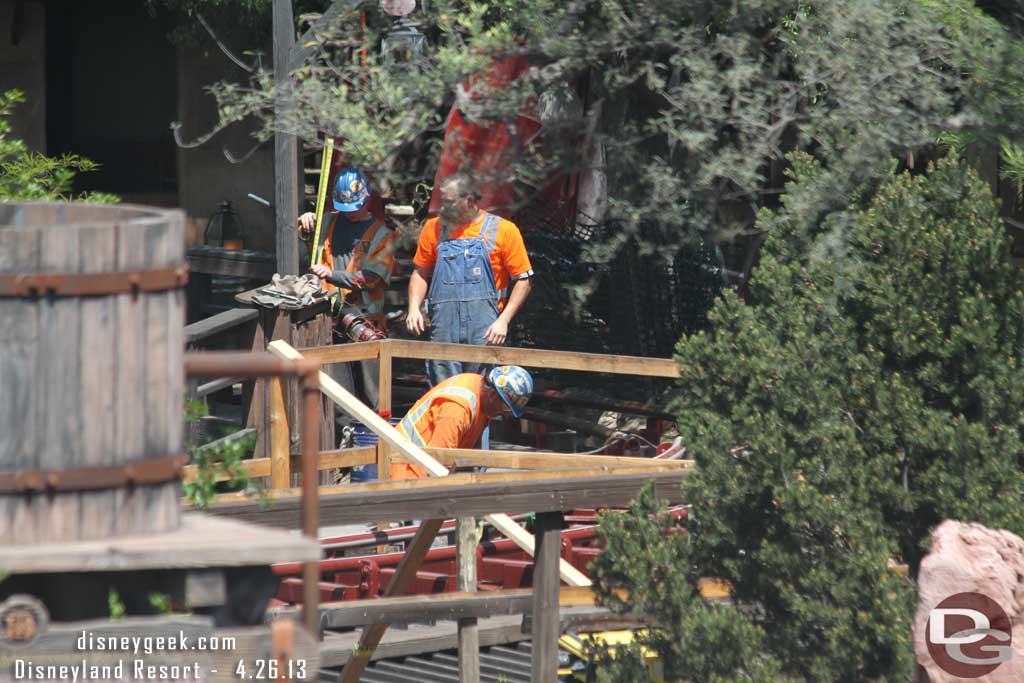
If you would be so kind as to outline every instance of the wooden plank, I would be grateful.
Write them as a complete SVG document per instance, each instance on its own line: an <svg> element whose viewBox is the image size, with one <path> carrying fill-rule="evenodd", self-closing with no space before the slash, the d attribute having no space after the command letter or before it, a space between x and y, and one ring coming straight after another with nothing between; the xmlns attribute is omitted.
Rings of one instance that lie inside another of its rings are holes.
<svg viewBox="0 0 1024 683"><path fill-rule="evenodd" d="M450 649L457 647L456 625L451 621L430 627L412 626L404 630L389 630L371 657L371 661L396 657L404 657ZM480 634L481 648L530 639L522 631L522 615L509 615L483 619L480 623ZM350 659L361 635L357 632L339 634L327 631L321 645L321 666L328 667L342 666Z"/></svg>
<svg viewBox="0 0 1024 683"><path fill-rule="evenodd" d="M184 328L186 320L186 290L178 289L165 293L167 309L165 321L167 352L164 371L166 378L164 393L164 408L167 412L168 429L165 447L171 453L182 453L186 452L183 412L185 385L182 371L184 350ZM167 245L167 265L181 266L184 262L185 234L186 222L184 212L175 211L168 214L165 238ZM161 510L168 518L164 521L167 528L180 525L181 508L178 501L182 489L175 482L160 488Z"/></svg>
<svg viewBox="0 0 1024 683"><path fill-rule="evenodd" d="M257 439L254 454L255 458L269 457L270 453L269 404L269 391L267 385L267 378L260 378L243 385L243 406L245 426L257 428ZM266 325L270 312L264 309L258 309L259 315L253 329L251 352L264 352L268 341L266 334Z"/></svg>
<svg viewBox="0 0 1024 683"><path fill-rule="evenodd" d="M172 432L178 432L183 426L182 404L184 379L181 370L182 344L171 349L170 327L184 325L184 319L175 316L175 299L173 291L147 293L138 297L144 302L144 329L145 373L141 380L144 384L143 420L145 427L145 451L148 457L159 457L163 454L171 454ZM178 526L180 518L180 507L177 501L180 489L177 485L136 486L134 493L139 496L144 516L141 526L145 531L166 529ZM143 248L148 253L147 266L153 268L181 266L184 235L179 236L174 233L174 219L169 215L166 220L145 229ZM168 488L174 489L170 498L164 495ZM172 370L172 352L178 361Z"/></svg>
<svg viewBox="0 0 1024 683"><path fill-rule="evenodd" d="M254 321L259 317L258 310L251 308L234 308L185 326L185 344L192 345L238 327Z"/></svg>
<svg viewBox="0 0 1024 683"><path fill-rule="evenodd" d="M297 562L319 560L321 552L318 543L289 532L277 531L199 513L184 513L181 528L168 532L57 544L37 544L6 547L0 555L0 572L23 573L83 572L267 565L279 562Z"/></svg>
<svg viewBox="0 0 1024 683"><path fill-rule="evenodd" d="M457 518L457 572L458 590L475 594L477 587L477 530L475 518L469 516ZM458 635L459 677L460 683L477 683L480 677L479 634L478 619L474 616L458 616Z"/></svg>
<svg viewBox="0 0 1024 683"><path fill-rule="evenodd" d="M533 624L532 681L556 681L558 665L559 617L559 588L558 563L561 551L561 529L563 520L561 512L546 512L537 514L535 526L537 548L534 561L532 614Z"/></svg>
<svg viewBox="0 0 1024 683"><path fill-rule="evenodd" d="M426 596L411 595L383 598L329 602L320 604L321 624L329 629L358 627L373 623L406 624L427 621L457 620L465 618L481 619L499 615L528 614L532 610L533 588L523 588L494 591L463 591ZM559 591L558 601L559 607L595 606L595 595L591 587L563 587ZM288 607L268 610L268 618L272 619L281 616L293 617L298 615L299 609Z"/></svg>
<svg viewBox="0 0 1024 683"><path fill-rule="evenodd" d="M617 456L590 455L542 451L529 452L498 450L464 449L444 449L427 447L425 451L445 466L479 466L531 470L563 470L575 468L608 467L649 467L655 469L693 469L693 460L655 460L650 458ZM403 456L394 456L395 462L407 462Z"/></svg>
<svg viewBox="0 0 1024 683"><path fill-rule="evenodd" d="M271 458L247 459L242 462L242 466L247 473L252 477L267 477L271 476ZM190 465L183 468L182 479L187 482L191 482L196 478L198 471L197 465ZM226 481L230 477L226 474L220 472L215 480L220 481ZM182 504L188 506L193 505L189 502L183 499Z"/></svg>
<svg viewBox="0 0 1024 683"><path fill-rule="evenodd" d="M378 400L377 409L379 413L390 414L392 409L392 358L389 345L382 344L378 347L379 357ZM386 441L379 441L377 448L378 455L377 460L378 479L384 481L390 480L391 450Z"/></svg>
<svg viewBox="0 0 1024 683"><path fill-rule="evenodd" d="M384 598L406 593L443 523L444 519L430 519L422 522L416 534L408 546L404 556L384 591ZM386 624L377 623L365 628L350 660L345 664L339 679L340 683L358 683L367 663L379 644L387 628Z"/></svg>
<svg viewBox="0 0 1024 683"><path fill-rule="evenodd" d="M43 425L37 409L36 395L37 363L46 361L39 358L40 318L40 303L14 298L0 298L0 381L0 386L4 386L5 397L0 403L0 451L3 455L3 470L36 469L39 450L37 444ZM39 272L40 231L5 227L0 230L0 272L6 275ZM15 542L32 542L35 537L35 522L26 496L0 496L0 546ZM10 219L16 226L25 209L19 205Z"/></svg>
<svg viewBox="0 0 1024 683"><path fill-rule="evenodd" d="M80 407L86 397L81 394L82 377L81 340L81 310L79 297L41 297L37 304L40 316L39 356L33 391L38 415L42 418L41 431L37 435L37 464L42 469L62 469L78 461L78 440L82 429ZM61 493L51 496L34 495L30 498L36 521L36 530L31 542L54 542L77 538L80 531L95 537L104 531L79 528L80 496L76 493ZM44 272L73 272L78 270L80 255L79 229L63 224L43 228L39 268Z"/></svg>
<svg viewBox="0 0 1024 683"><path fill-rule="evenodd" d="M372 447L354 447L350 448L321 451L319 455L318 469L322 470L353 467L360 465L373 464L376 459L376 449Z"/></svg>
<svg viewBox="0 0 1024 683"><path fill-rule="evenodd" d="M676 362L670 359L598 354L491 346L481 346L400 340L386 340L381 344L390 344L393 357L425 359L446 359L497 365L512 364L528 367L582 371L594 373L623 374L656 377L678 378L679 374Z"/></svg>
<svg viewBox="0 0 1024 683"><path fill-rule="evenodd" d="M431 476L444 477L448 475L448 470L403 436L387 422L359 401L325 373L319 372L321 391L370 428L383 440L416 462ZM532 539L516 522L504 514L495 513L486 515L487 521L512 540L521 548L527 552L532 554ZM584 575L563 559L560 564L561 576L571 585L588 585L589 581ZM293 360L303 358L294 348L283 342L277 341L268 345L268 350L280 357ZM418 512L411 517L424 517ZM387 521L392 518L383 517L382 520ZM445 512L442 517L449 516Z"/></svg>
<svg viewBox="0 0 1024 683"><path fill-rule="evenodd" d="M372 464L376 457L374 447L360 447L321 452L318 464L318 470L326 470L351 467L359 465ZM251 477L271 477L271 458L253 458L242 461L242 466ZM216 444L228 442L254 434L256 430L250 429L245 429L203 446L199 450L211 448ZM183 468L183 480L191 481L196 477L197 467L192 464ZM299 456L291 456L291 467L294 471L299 468ZM218 481L226 480L228 475L219 475Z"/></svg>
<svg viewBox="0 0 1024 683"><path fill-rule="evenodd" d="M276 258L277 272L283 274L298 274L299 266L297 236L295 228L298 212L300 185L300 166L298 162L298 143L296 137L279 130L274 136L275 146L274 162L275 192L274 204L276 233ZM275 83L283 90L289 80L289 55L295 40L295 27L291 0L272 0L273 55ZM276 114L284 119L286 108L292 105L282 96L275 103Z"/></svg>
<svg viewBox="0 0 1024 683"><path fill-rule="evenodd" d="M341 494L350 495L374 492L424 492L440 487L493 485L508 482L550 482L562 480L571 481L577 484L586 478L607 475L621 476L639 474L648 476L664 473L686 474L688 470L672 467L645 467L617 467L571 468L560 470L472 473L455 473L443 478L438 477L384 482L369 482L356 485L347 484L319 487L320 495ZM301 494L299 487L269 491L269 497L286 501ZM249 494L240 492L221 495L218 500L223 503L245 501Z"/></svg>
<svg viewBox="0 0 1024 683"><path fill-rule="evenodd" d="M291 471L288 416L284 401L283 378L275 377L267 379L270 419L270 449L271 471L271 488L276 489L288 488L291 484Z"/></svg>
<svg viewBox="0 0 1024 683"><path fill-rule="evenodd" d="M486 515L498 509L511 513L589 508L627 507L646 483L654 481L656 496L673 504L684 503L680 487L686 471L656 472L643 471L624 474L607 474L568 478L533 478L530 473L518 473L522 480L488 482L486 478L493 475L453 475L446 482L419 481L434 486L398 487L402 482L335 487L321 489L321 524L326 526L359 523L374 523L381 520L399 521L421 517L450 517L462 515ZM299 497L292 491L284 495L271 495L275 500L269 510L255 500L226 500L212 504L211 513L269 526L297 528Z"/></svg>
<svg viewBox="0 0 1024 683"><path fill-rule="evenodd" d="M239 377L225 377L208 382L198 386L194 389L194 394L196 398L202 398L231 386L242 381Z"/></svg>
<svg viewBox="0 0 1024 683"><path fill-rule="evenodd" d="M114 396L115 435L113 463L122 463L145 456L145 384L143 380L145 373L145 307L142 296L134 297L129 294L118 294L117 299L117 322L112 341L116 350L116 373L112 380L116 388ZM115 507L107 511L108 521L112 522L111 534L141 533L145 512L143 497L134 490L120 489L114 493ZM146 228L128 223L117 225L117 270L124 271L142 270L147 266L148 259L144 251Z"/></svg>
<svg viewBox="0 0 1024 683"><path fill-rule="evenodd" d="M381 341L350 343L299 349L303 357L318 361L322 366L335 363L374 359L378 357L378 350L382 343Z"/></svg>

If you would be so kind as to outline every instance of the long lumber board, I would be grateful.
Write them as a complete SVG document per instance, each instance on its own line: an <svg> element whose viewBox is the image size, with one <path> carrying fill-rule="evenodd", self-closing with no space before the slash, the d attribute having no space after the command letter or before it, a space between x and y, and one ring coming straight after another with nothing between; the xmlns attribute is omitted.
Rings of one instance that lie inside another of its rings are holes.
<svg viewBox="0 0 1024 683"><path fill-rule="evenodd" d="M319 374L321 391L353 416L369 427L390 446L415 462L434 477L446 477L449 473L447 469L424 451L413 444L383 419L321 370ZM488 522L513 541L523 550L533 557L534 551L534 538L518 524L504 513L492 513L484 517ZM559 573L562 580L571 586L588 586L592 583L585 575L563 559L560 559ZM277 340L268 344L268 351L282 358L290 360L302 360L302 355L283 340Z"/></svg>

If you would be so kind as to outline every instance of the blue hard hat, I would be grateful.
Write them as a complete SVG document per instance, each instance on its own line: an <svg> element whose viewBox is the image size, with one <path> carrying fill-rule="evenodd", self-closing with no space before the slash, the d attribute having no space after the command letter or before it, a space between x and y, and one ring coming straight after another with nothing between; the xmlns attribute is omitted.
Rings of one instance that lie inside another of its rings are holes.
<svg viewBox="0 0 1024 683"><path fill-rule="evenodd" d="M518 366L499 366L492 369L488 376L490 383L495 389L501 398L511 411L514 417L520 417L534 389L534 382L529 372Z"/></svg>
<svg viewBox="0 0 1024 683"><path fill-rule="evenodd" d="M345 212L358 211L370 196L371 189L368 181L361 171L355 168L350 167L341 170L335 181L332 197L335 210Z"/></svg>

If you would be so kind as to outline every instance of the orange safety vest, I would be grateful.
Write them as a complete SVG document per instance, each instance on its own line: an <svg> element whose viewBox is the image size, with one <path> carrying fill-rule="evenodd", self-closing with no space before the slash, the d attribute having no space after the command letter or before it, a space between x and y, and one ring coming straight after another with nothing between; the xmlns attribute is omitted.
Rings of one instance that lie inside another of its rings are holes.
<svg viewBox="0 0 1024 683"><path fill-rule="evenodd" d="M379 276L385 283L384 287L375 287L357 290L339 289L345 307L352 306L359 308L366 317L378 324L381 329L385 329L386 320L384 315L385 293L394 265L394 233L382 221L375 221L367 229L353 251L353 256L346 268L347 272L366 270ZM333 253L331 247L334 228L339 215L335 214L328 225L321 255L321 263L333 271ZM339 288L323 279L322 284L327 291L333 291Z"/></svg>
<svg viewBox="0 0 1024 683"><path fill-rule="evenodd" d="M461 434L458 448L472 448L489 422L490 418L481 407L483 390L485 386L484 376L473 373L463 373L454 376L440 383L429 391L416 402L396 428L416 445L422 448L429 446L435 429L434 421L436 413L435 408L445 401L452 401L466 408L469 413L469 420ZM402 463L390 465L390 479L404 479L423 478L428 476L425 470L418 465Z"/></svg>

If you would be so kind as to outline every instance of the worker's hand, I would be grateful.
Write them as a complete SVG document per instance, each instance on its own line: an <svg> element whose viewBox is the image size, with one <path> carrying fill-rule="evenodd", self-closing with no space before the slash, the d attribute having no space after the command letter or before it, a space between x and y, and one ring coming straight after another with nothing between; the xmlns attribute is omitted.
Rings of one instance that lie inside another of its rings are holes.
<svg viewBox="0 0 1024 683"><path fill-rule="evenodd" d="M499 317L488 327L483 336L485 342L489 345L503 345L506 341L508 329L508 324Z"/></svg>
<svg viewBox="0 0 1024 683"><path fill-rule="evenodd" d="M413 309L411 307L406 316L406 326L408 331L414 335L419 336L423 332L425 327L423 315L419 308Z"/></svg>
<svg viewBox="0 0 1024 683"><path fill-rule="evenodd" d="M329 278L332 274L332 270L325 265L321 264L317 264L310 267L311 272L323 279Z"/></svg>
<svg viewBox="0 0 1024 683"><path fill-rule="evenodd" d="M316 215L312 212L308 212L299 216L298 221L298 228L300 237L304 239L310 239L314 236L316 220Z"/></svg>

